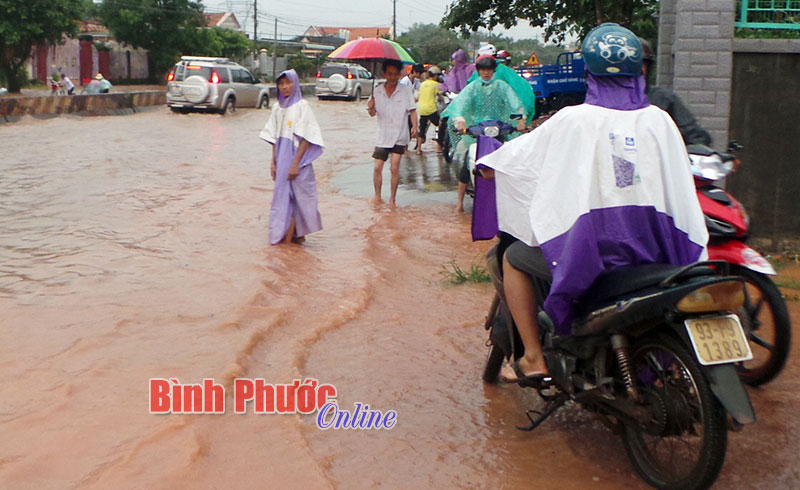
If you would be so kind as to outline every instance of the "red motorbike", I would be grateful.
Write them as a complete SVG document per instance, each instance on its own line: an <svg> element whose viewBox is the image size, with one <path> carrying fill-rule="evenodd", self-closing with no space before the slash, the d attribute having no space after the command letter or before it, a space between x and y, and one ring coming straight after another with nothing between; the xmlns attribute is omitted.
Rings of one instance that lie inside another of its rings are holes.
<svg viewBox="0 0 800 490"><path fill-rule="evenodd" d="M738 370L741 380L752 387L769 382L777 376L784 366L790 349L791 335L790 318L783 296L769 276L776 274L775 269L760 253L745 244L749 226L749 218L743 206L732 196L716 183L737 169L740 162L734 155L717 152L703 145L691 145L686 148L689 153L699 202L704 213L710 237L708 247L709 260L723 260L731 264L730 273L743 277L745 281L745 302L738 315L747 334L754 359L739 364ZM733 151L741 148L733 142L728 151Z"/></svg>

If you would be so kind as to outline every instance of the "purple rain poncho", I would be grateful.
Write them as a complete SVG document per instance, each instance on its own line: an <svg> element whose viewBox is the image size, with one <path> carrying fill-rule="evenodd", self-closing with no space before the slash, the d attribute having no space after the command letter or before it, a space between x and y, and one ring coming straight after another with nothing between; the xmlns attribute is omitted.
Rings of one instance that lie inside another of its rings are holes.
<svg viewBox="0 0 800 490"><path fill-rule="evenodd" d="M496 199L499 228L529 245L541 247L553 275L552 287L543 307L553 320L558 334L569 334L573 305L599 275L616 267L649 263L688 264L705 258L708 234L695 192L686 152L680 133L668 114L650 105L643 95L644 83L640 77L591 77L585 104L564 108L534 131L507 143L479 160L478 164L495 169Z"/></svg>
<svg viewBox="0 0 800 490"><path fill-rule="evenodd" d="M466 54L461 48L451 55L453 62L453 66L450 72L444 78L444 82L439 86L443 91L454 92L460 92L467 85L468 80L475 70L475 66L469 62Z"/></svg>
<svg viewBox="0 0 800 490"><path fill-rule="evenodd" d="M276 155L276 170L275 187L270 211L269 226L269 238L272 245L282 241L288 232L293 217L295 221L295 233L298 238L322 229L321 219L318 209L318 196L312 162L322 154L324 144L319 126L308 104L302 97L298 75L293 69L280 73L278 80L284 77L290 80L294 85L292 93L289 97L283 97L278 90L278 103L273 105L270 117L259 136L271 144ZM288 180L288 172L302 139L308 141L309 145L299 164L299 175L293 180Z"/></svg>

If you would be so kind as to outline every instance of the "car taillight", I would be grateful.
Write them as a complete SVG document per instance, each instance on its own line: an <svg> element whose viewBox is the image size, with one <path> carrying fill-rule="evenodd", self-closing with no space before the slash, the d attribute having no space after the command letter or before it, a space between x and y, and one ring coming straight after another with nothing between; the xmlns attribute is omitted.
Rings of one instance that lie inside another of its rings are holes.
<svg viewBox="0 0 800 490"><path fill-rule="evenodd" d="M220 78L218 73L215 68L212 72L211 79L210 78L211 83L216 84L220 83Z"/></svg>
<svg viewBox="0 0 800 490"><path fill-rule="evenodd" d="M353 79L353 75L351 71L349 70L348 69L347 75L347 79Z"/></svg>
<svg viewBox="0 0 800 490"><path fill-rule="evenodd" d="M174 72L170 72L167 77L167 81L173 81L174 79Z"/></svg>
<svg viewBox="0 0 800 490"><path fill-rule="evenodd" d="M316 74L316 78L321 78L321 72L318 71Z"/></svg>

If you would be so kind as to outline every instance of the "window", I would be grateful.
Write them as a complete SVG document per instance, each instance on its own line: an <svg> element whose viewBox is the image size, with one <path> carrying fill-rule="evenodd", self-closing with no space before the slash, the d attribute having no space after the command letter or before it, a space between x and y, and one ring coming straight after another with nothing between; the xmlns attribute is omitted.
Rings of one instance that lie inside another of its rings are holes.
<svg viewBox="0 0 800 490"><path fill-rule="evenodd" d="M221 83L229 83L230 79L229 72L227 67L216 67L219 77Z"/></svg>
<svg viewBox="0 0 800 490"><path fill-rule="evenodd" d="M323 66L321 74L321 78L328 78L335 74L339 74L345 77L347 76L347 68L343 66Z"/></svg>

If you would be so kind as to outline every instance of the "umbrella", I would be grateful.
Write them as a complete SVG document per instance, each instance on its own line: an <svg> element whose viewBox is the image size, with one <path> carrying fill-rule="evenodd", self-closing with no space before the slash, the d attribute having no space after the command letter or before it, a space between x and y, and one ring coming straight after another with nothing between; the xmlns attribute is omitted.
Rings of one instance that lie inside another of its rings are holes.
<svg viewBox="0 0 800 490"><path fill-rule="evenodd" d="M365 60L380 61L389 59L394 60L398 60L406 64L414 64L415 62L406 50L396 42L381 38L366 38L347 42L332 52L328 55L328 59L354 60Z"/></svg>

